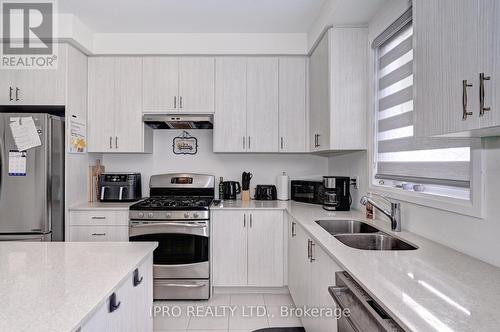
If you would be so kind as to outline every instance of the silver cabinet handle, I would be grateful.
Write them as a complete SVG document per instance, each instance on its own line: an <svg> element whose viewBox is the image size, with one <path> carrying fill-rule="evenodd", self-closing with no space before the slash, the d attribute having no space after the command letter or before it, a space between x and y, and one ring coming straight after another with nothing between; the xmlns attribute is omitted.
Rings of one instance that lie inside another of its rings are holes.
<svg viewBox="0 0 500 332"><path fill-rule="evenodd" d="M248 147L249 151L251 148L251 138L252 137L248 136Z"/></svg>
<svg viewBox="0 0 500 332"><path fill-rule="evenodd" d="M178 108L177 107L177 96L174 96L174 109Z"/></svg>
<svg viewBox="0 0 500 332"><path fill-rule="evenodd" d="M93 233L90 235L95 236L104 236L107 234L105 233Z"/></svg>
<svg viewBox="0 0 500 332"><path fill-rule="evenodd" d="M314 257L314 248L315 244L311 239L310 244L310 261L311 263L316 260Z"/></svg>
<svg viewBox="0 0 500 332"><path fill-rule="evenodd" d="M115 148L118 149L118 138L119 137L115 136Z"/></svg>
<svg viewBox="0 0 500 332"><path fill-rule="evenodd" d="M110 135L109 140L109 145L110 149L114 148L112 146L112 138Z"/></svg>
<svg viewBox="0 0 500 332"><path fill-rule="evenodd" d="M292 238L296 236L295 228L296 224L295 222L292 222L291 227L291 236Z"/></svg>
<svg viewBox="0 0 500 332"><path fill-rule="evenodd" d="M317 147L320 147L320 141L319 140L321 135L319 134L317 134Z"/></svg>
<svg viewBox="0 0 500 332"><path fill-rule="evenodd" d="M91 219L94 220L104 220L107 218L104 216L92 216Z"/></svg>
<svg viewBox="0 0 500 332"><path fill-rule="evenodd" d="M13 101L12 92L13 94L13 88L11 87L9 87L9 100L12 101Z"/></svg>
<svg viewBox="0 0 500 332"><path fill-rule="evenodd" d="M467 110L468 98L467 93L467 89L468 87L472 87L473 85L467 82L467 80L463 80L462 83L463 90L462 101L463 111L462 116L462 120L467 120L467 117L473 115L473 112L468 112Z"/></svg>
<svg viewBox="0 0 500 332"><path fill-rule="evenodd" d="M310 259L311 257L311 241L312 240L308 239L307 246L307 258Z"/></svg>
<svg viewBox="0 0 500 332"><path fill-rule="evenodd" d="M180 96L179 99L179 106L181 110L183 107L182 96Z"/></svg>
<svg viewBox="0 0 500 332"><path fill-rule="evenodd" d="M241 137L243 138L242 143L243 141L243 150L245 150L246 144L245 145L246 141L245 143L246 139L245 141L245 136Z"/></svg>
<svg viewBox="0 0 500 332"><path fill-rule="evenodd" d="M243 217L244 217L243 220L243 226L246 227L246 214L244 214Z"/></svg>
<svg viewBox="0 0 500 332"><path fill-rule="evenodd" d="M486 76L485 73L480 73L479 76L479 83L480 81L479 90L479 94L480 106L479 115L480 117L484 116L484 115L486 111L490 111L492 109L489 107L485 107L485 94L484 81L488 81L491 80L491 76Z"/></svg>
<svg viewBox="0 0 500 332"><path fill-rule="evenodd" d="M250 228L252 228L253 222L252 218L252 214L250 214Z"/></svg>
<svg viewBox="0 0 500 332"><path fill-rule="evenodd" d="M282 136L280 139L281 150L282 149L284 148L284 141Z"/></svg>
<svg viewBox="0 0 500 332"><path fill-rule="evenodd" d="M17 86L16 89L16 101L19 101L20 100L19 95L20 90Z"/></svg>

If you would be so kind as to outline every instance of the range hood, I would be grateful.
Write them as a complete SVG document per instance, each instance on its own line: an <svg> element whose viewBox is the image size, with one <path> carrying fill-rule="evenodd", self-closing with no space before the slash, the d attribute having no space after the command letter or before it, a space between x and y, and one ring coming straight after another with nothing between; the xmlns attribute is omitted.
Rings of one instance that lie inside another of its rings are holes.
<svg viewBox="0 0 500 332"><path fill-rule="evenodd" d="M153 129L213 129L213 114L143 114L143 122Z"/></svg>

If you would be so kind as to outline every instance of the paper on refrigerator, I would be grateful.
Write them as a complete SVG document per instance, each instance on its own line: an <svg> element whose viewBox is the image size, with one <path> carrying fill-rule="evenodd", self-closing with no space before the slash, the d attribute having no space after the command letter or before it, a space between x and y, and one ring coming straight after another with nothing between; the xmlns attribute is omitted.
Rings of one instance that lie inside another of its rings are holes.
<svg viewBox="0 0 500 332"><path fill-rule="evenodd" d="M9 173L8 171L9 176L26 176L26 166L27 152L25 151L21 152L17 151L9 151Z"/></svg>
<svg viewBox="0 0 500 332"><path fill-rule="evenodd" d="M13 138L18 150L21 151L25 151L34 147L41 146L41 141L35 125L34 119L30 116L31 117L10 117L10 127Z"/></svg>

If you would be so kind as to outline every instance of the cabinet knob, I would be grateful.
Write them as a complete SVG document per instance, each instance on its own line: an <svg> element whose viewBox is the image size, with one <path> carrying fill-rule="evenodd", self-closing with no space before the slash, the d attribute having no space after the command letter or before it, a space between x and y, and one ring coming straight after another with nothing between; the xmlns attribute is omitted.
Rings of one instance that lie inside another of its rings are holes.
<svg viewBox="0 0 500 332"><path fill-rule="evenodd" d="M133 273L133 286L136 287L143 281L143 276L140 276L139 278L139 272L138 268L136 268Z"/></svg>
<svg viewBox="0 0 500 332"><path fill-rule="evenodd" d="M111 313L115 311L120 307L121 303L122 302L117 302L116 295L114 292L110 297L109 300L109 313Z"/></svg>

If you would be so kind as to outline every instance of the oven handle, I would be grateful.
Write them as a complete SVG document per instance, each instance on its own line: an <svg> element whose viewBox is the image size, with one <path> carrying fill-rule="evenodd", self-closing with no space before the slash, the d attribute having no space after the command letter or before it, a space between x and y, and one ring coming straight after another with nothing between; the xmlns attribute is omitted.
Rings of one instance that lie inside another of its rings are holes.
<svg viewBox="0 0 500 332"><path fill-rule="evenodd" d="M155 281L155 285L156 284L159 286L170 287L174 287L193 288L201 288L206 286L206 284L184 284L168 283L168 282L166 283Z"/></svg>
<svg viewBox="0 0 500 332"><path fill-rule="evenodd" d="M135 227L142 228L140 227L164 226L180 227L199 228L203 228L208 226L204 223L197 223L193 224L185 223L131 223L131 227Z"/></svg>
<svg viewBox="0 0 500 332"><path fill-rule="evenodd" d="M169 223L141 223L131 222L129 229L129 238L132 238L136 236L146 235L162 233L188 234L201 236L208 237L208 223L198 223L194 224L184 223L177 223L173 222Z"/></svg>

